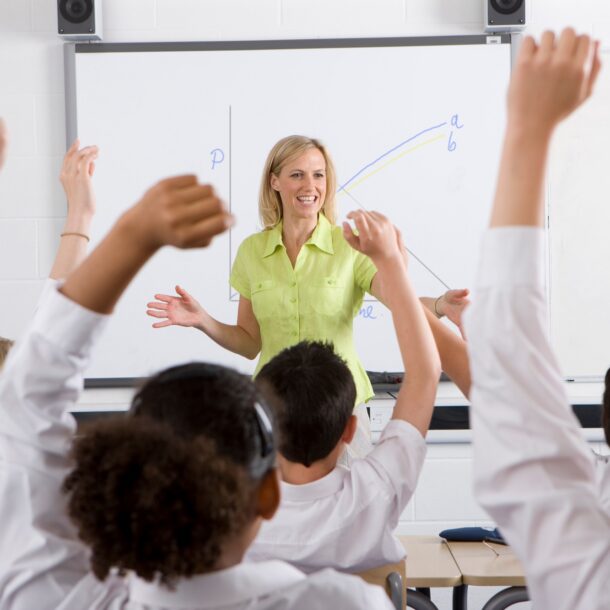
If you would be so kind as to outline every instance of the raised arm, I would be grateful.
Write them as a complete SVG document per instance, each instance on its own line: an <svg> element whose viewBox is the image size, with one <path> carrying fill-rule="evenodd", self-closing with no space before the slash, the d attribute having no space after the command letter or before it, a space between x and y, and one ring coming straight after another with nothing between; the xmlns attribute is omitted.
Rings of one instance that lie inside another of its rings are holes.
<svg viewBox="0 0 610 610"><path fill-rule="evenodd" d="M9 356L0 386L0 524L0 608L14 610L57 608L78 588L78 598L93 606L105 603L113 586L122 587L122 583L108 583L102 588L89 574L89 552L78 539L65 511L65 498L60 488L71 467L68 452L76 424L69 412L82 388L82 377L92 346L106 319L103 314L111 312L120 295L143 264L162 246L167 244L187 248L207 245L213 236L226 229L232 220L209 186L200 186L192 175L163 180L147 192L139 203L124 215L93 253L66 281L60 292L52 292L42 303L31 327Z"/></svg>
<svg viewBox="0 0 610 610"><path fill-rule="evenodd" d="M490 230L485 239L473 306L465 313L473 382L471 394L476 496L496 522L524 564L533 606L557 610L606 608L610 593L610 526L597 498L592 455L583 439L564 390L561 374L549 344L544 280L543 233L543 180L550 139L557 124L589 97L599 69L596 47L591 61L591 43L587 36L577 37L572 30L565 30L558 40L548 31L537 46L531 37L525 39L514 70L508 96L508 122Z"/></svg>
<svg viewBox="0 0 610 610"><path fill-rule="evenodd" d="M351 246L367 255L373 260L384 286L386 286L385 301L391 312L404 366L408 373L397 398L392 418L405 420L415 426L424 437L429 427L440 371L440 361L430 327L426 320L421 304L416 296L407 273L407 262L403 254L404 248L400 234L386 217L376 212L355 211L347 216L355 221L359 234L355 235L347 223L343 224L344 236Z"/></svg>
<svg viewBox="0 0 610 610"><path fill-rule="evenodd" d="M451 322L457 326L463 338L464 336L462 325L462 315L469 302L469 289L449 289L444 293L436 298L428 297L419 297L422 304L439 319L446 316Z"/></svg>
<svg viewBox="0 0 610 610"><path fill-rule="evenodd" d="M95 212L95 196L92 184L92 179L98 154L98 146L90 146L79 149L80 141L76 139L65 154L60 176L60 180L67 198L67 216L60 237L59 245L50 275L50 279L64 279L85 259L90 235L91 222Z"/></svg>
<svg viewBox="0 0 610 610"><path fill-rule="evenodd" d="M222 232L230 226L232 218L224 209L222 202L216 197L211 186L199 184L194 176L187 175L163 180L149 190L139 202L122 216L111 231L89 257L68 279L61 290L69 298L90 310L102 313L110 313L122 293L139 270L163 245L171 245L182 249L208 246L214 235Z"/></svg>

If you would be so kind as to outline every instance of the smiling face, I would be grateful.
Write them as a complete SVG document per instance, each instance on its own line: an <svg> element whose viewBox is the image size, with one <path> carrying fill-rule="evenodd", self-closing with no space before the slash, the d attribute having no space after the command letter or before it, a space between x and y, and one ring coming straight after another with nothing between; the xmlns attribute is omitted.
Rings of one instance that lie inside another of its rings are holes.
<svg viewBox="0 0 610 610"><path fill-rule="evenodd" d="M309 219L317 219L317 215L325 202L327 183L325 157L318 148L310 148L300 155L287 161L280 169L279 175L271 174L270 183L272 188L279 193L282 203L283 216L286 221L290 222Z"/></svg>

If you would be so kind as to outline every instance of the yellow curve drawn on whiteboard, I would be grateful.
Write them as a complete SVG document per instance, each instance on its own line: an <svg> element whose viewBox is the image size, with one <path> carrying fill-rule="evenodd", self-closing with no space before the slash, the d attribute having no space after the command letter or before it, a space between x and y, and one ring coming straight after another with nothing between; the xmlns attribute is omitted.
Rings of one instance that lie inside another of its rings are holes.
<svg viewBox="0 0 610 610"><path fill-rule="evenodd" d="M446 138L446 134L442 134L420 143L394 157L379 167L364 176L356 182L338 192L345 191L350 192L357 186L361 184L368 179L390 165L406 155L419 149L425 146Z"/></svg>

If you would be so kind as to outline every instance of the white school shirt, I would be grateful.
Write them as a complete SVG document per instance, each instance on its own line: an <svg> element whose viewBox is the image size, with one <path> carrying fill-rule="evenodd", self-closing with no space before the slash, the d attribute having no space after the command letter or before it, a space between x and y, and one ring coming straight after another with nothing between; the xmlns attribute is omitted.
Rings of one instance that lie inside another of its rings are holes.
<svg viewBox="0 0 610 610"><path fill-rule="evenodd" d="M610 515L610 455L603 455L595 454L596 475L598 483L600 497L602 506L606 512Z"/></svg>
<svg viewBox="0 0 610 610"><path fill-rule="evenodd" d="M66 513L66 499L61 490L62 482L71 468L68 454L76 426L69 410L74 404L82 386L82 377L92 346L105 325L107 317L85 310L54 290L44 298L29 330L10 352L0 385L0 610L73 610L254 609L369 608L391 609L392 605L382 589L368 585L358 578L326 570L309 577L283 562L246 564L180 581L173 592L158 584L145 582L134 576L122 578L113 573L102 583L89 572L89 549L79 541Z"/></svg>
<svg viewBox="0 0 610 610"><path fill-rule="evenodd" d="M596 481L593 455L583 438L563 386L562 376L549 344L544 282L543 231L532 227L492 228L485 237L476 289L465 319L472 373L471 412L474 452L475 492L480 502L496 522L523 564L533 607L541 610L607 610L610 606L610 519L602 508Z"/></svg>
<svg viewBox="0 0 610 610"><path fill-rule="evenodd" d="M405 549L393 533L401 514L414 492L426 453L426 445L421 433L413 426L404 420L391 420L383 432L377 446L364 458L354 460L349 468L338 466L323 478L308 484L296 485L281 482L281 505L272 522L264 522L256 539L247 552L246 561L281 559L287 561L307 573L328 566L344 571L357 572L385 564L398 562L405 557Z"/></svg>

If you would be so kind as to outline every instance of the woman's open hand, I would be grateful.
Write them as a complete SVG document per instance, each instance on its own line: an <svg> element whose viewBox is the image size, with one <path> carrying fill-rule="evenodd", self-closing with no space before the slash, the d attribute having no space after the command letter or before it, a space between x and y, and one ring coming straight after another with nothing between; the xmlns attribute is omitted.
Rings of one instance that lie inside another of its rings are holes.
<svg viewBox="0 0 610 610"><path fill-rule="evenodd" d="M155 294L156 301L147 303L147 315L153 317L162 319L162 321L153 324L153 328L162 328L168 326L175 325L189 327L201 328L203 316L205 312L197 300L190 295L186 290L177 285L175 289L178 296L162 294Z"/></svg>

